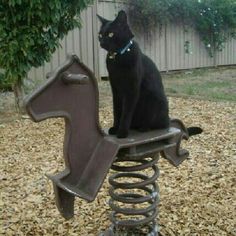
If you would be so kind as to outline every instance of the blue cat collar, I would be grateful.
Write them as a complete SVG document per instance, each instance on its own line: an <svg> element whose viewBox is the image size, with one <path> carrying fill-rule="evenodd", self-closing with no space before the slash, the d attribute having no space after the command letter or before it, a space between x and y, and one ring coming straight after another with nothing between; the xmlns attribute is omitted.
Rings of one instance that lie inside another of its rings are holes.
<svg viewBox="0 0 236 236"><path fill-rule="evenodd" d="M130 47L133 43L133 42L131 39L128 44L122 49L119 51L117 52L122 55L130 48Z"/></svg>

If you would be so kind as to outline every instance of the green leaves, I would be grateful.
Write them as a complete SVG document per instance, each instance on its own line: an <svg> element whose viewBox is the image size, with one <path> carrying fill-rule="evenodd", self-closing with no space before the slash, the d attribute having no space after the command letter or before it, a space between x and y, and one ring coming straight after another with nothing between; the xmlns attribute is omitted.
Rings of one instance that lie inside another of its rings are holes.
<svg viewBox="0 0 236 236"><path fill-rule="evenodd" d="M51 55L59 45L59 40L63 38L69 31L81 25L79 16L82 10L86 8L94 0L70 0L66 1L50 0L2 0L0 6L0 68L4 69L5 79L11 83L14 84L17 78L24 78L33 66L37 67L43 65L44 62L49 60Z"/></svg>
<svg viewBox="0 0 236 236"><path fill-rule="evenodd" d="M179 21L185 25L193 26L198 32L208 51L211 57L216 51L220 51L229 37L236 36L236 0L126 0L129 4L128 8L131 22L135 28L139 30L142 29L147 32L158 25L162 25L168 22L172 22L175 23Z"/></svg>

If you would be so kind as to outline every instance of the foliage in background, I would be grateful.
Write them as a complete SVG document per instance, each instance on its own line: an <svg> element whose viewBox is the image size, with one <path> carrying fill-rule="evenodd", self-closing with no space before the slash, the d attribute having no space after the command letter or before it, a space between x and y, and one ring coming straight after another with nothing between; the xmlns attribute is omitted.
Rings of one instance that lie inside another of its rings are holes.
<svg viewBox="0 0 236 236"><path fill-rule="evenodd" d="M7 80L4 75L4 73L0 71L0 92L3 91L7 91L11 90L11 83L7 81Z"/></svg>
<svg viewBox="0 0 236 236"><path fill-rule="evenodd" d="M5 80L12 85L20 85L30 69L33 67L38 67L44 64L45 61L49 61L52 54L59 45L59 40L63 38L69 31L81 25L81 22L79 16L82 10L86 8L94 0L69 0L65 1L51 0L1 0L0 7L0 68L4 69Z"/></svg>
<svg viewBox="0 0 236 236"><path fill-rule="evenodd" d="M222 50L225 42L231 37L236 37L236 0L127 0L131 24L138 30L142 29L146 32L150 32L153 28L167 24L169 22L175 23L180 22L186 26L190 26L195 28L199 34L208 51L210 56L214 56L214 52Z"/></svg>

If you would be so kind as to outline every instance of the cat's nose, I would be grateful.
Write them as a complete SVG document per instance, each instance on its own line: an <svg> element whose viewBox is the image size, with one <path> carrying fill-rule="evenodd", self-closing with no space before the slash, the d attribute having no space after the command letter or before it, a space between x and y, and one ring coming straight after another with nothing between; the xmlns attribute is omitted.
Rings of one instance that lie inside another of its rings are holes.
<svg viewBox="0 0 236 236"><path fill-rule="evenodd" d="M104 41L100 41L100 45L101 47L105 47L105 45Z"/></svg>
<svg viewBox="0 0 236 236"><path fill-rule="evenodd" d="M101 45L104 41L104 40L100 38L98 38L98 39Z"/></svg>

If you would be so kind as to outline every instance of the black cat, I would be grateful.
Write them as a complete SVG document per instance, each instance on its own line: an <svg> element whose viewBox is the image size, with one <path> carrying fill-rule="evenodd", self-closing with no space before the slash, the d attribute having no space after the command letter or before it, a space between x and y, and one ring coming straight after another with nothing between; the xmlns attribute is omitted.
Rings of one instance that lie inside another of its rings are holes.
<svg viewBox="0 0 236 236"><path fill-rule="evenodd" d="M137 43L133 40L134 36L129 27L127 21L127 16L124 11L120 11L114 21L110 21L98 16L102 24L99 34L99 39L101 47L108 51L106 62L109 75L109 79L113 96L113 104L114 122L113 127L109 129L109 134L116 134L118 138L124 138L128 136L129 129L135 129L141 131L147 131L153 129L159 129L168 128L170 123L168 107L168 102L164 90L160 74L156 66L151 59L142 53Z"/></svg>

